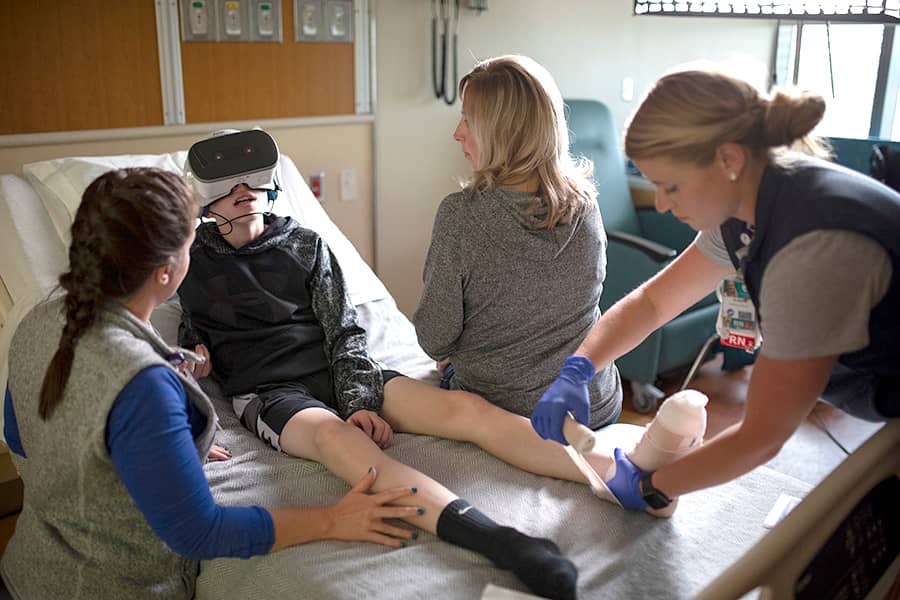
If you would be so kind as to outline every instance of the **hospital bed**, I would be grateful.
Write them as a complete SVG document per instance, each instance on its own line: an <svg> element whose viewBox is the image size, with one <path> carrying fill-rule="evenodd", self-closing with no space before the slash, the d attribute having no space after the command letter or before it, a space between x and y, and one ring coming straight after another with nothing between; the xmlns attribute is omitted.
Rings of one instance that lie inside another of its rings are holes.
<svg viewBox="0 0 900 600"><path fill-rule="evenodd" d="M808 494L810 485L763 466L728 484L684 496L673 518L661 521L643 513L630 513L592 496L586 485L532 475L509 466L472 445L426 436L398 434L388 454L439 480L497 520L532 534L552 538L579 569L579 598L734 598L779 575L784 545L807 539L813 554L859 498L846 492L872 486L876 478L896 480L899 437L897 423L882 429L868 453L851 457L839 470L870 471L869 465L879 465L879 475L829 486L829 478L770 533L762 524L782 493L800 499ZM494 567L483 557L423 534L406 548L394 550L371 544L331 541L317 542L250 559L220 559L202 562L196 593L197 599L294 597L308 599L383 598L400 599L501 597L505 590L525 590L512 575ZM181 170L184 152L170 154L67 158L26 165L24 175L0 175L0 276L9 296L0 338L0 369L6 369L9 340L17 323L32 305L46 295L65 266L68 228L83 189L94 177L111 168L142 165ZM386 289L317 202L290 158L282 157L284 191L275 204L275 212L290 215L321 234L335 252L347 278L349 291L369 340L372 355L385 366L434 383L436 376L432 362L418 347L412 325L398 309ZM221 504L278 506L307 505L336 502L349 487L316 463L279 454L243 429L213 382L205 382L221 420L217 442L232 451L233 459L205 466L213 494ZM608 449L634 440L642 430L629 425L615 425L597 435L599 445ZM153 322L165 338L174 339L180 312L176 303L166 303L153 314ZM806 552L790 564L808 562ZM784 587L777 587L773 597L784 597ZM5 371L0 371L0 384L5 384ZM896 548L891 569L897 569Z"/></svg>

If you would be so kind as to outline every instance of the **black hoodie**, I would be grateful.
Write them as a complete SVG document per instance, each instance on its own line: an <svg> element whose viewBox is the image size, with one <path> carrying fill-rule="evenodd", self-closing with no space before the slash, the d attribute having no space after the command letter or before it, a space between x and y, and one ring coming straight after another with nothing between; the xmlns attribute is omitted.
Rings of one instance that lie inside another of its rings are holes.
<svg viewBox="0 0 900 600"><path fill-rule="evenodd" d="M379 367L369 358L364 330L357 325L355 310L351 303L339 265L324 241L316 232L303 228L291 217L265 217L267 227L259 237L236 249L223 238L214 223L204 223L199 228L192 248L190 269L178 292L184 313L178 342L189 349L202 342L210 351L215 372L222 382L225 393L231 395L253 392L258 385L290 381L331 368L337 408L344 419L359 409L379 411L383 398L383 385Z"/></svg>

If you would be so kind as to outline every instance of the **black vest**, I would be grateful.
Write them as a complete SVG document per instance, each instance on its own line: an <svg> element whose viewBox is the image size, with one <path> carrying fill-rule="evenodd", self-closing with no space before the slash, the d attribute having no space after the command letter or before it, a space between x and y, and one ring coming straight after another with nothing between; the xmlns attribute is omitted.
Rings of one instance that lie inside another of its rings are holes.
<svg viewBox="0 0 900 600"><path fill-rule="evenodd" d="M855 372L879 378L882 384L878 386L879 408L887 399L894 408L890 412L895 414L900 406L900 194L870 177L823 161L804 159L790 166L769 165L764 173L757 196L756 217L756 232L746 251L740 238L747 224L736 219L730 219L721 226L721 232L732 262L743 274L751 297L759 313L761 308L759 295L762 278L769 261L786 245L796 238L814 230L838 229L851 231L867 236L880 244L888 253L893 269L891 283L881 302L872 309L869 322L870 344L861 350L840 355L837 362Z"/></svg>

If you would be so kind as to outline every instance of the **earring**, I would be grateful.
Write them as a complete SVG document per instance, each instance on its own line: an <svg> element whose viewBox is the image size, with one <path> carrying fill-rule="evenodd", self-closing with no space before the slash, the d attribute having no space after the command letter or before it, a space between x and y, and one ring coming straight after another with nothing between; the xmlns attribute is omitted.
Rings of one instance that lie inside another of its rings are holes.
<svg viewBox="0 0 900 600"><path fill-rule="evenodd" d="M737 175L735 172L731 172L729 175L729 179L731 182L735 182L737 179Z"/></svg>
<svg viewBox="0 0 900 600"><path fill-rule="evenodd" d="M162 285L167 285L169 281L169 275L167 274L163 274L160 279Z"/></svg>

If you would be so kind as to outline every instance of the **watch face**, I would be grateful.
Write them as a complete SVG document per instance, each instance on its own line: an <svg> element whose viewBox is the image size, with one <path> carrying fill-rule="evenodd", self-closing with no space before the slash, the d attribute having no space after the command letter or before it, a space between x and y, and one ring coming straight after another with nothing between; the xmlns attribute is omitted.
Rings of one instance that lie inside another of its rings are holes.
<svg viewBox="0 0 900 600"><path fill-rule="evenodd" d="M654 509L659 509L666 508L671 502L662 497L658 492L654 491L654 492L644 497L645 500L650 507Z"/></svg>

